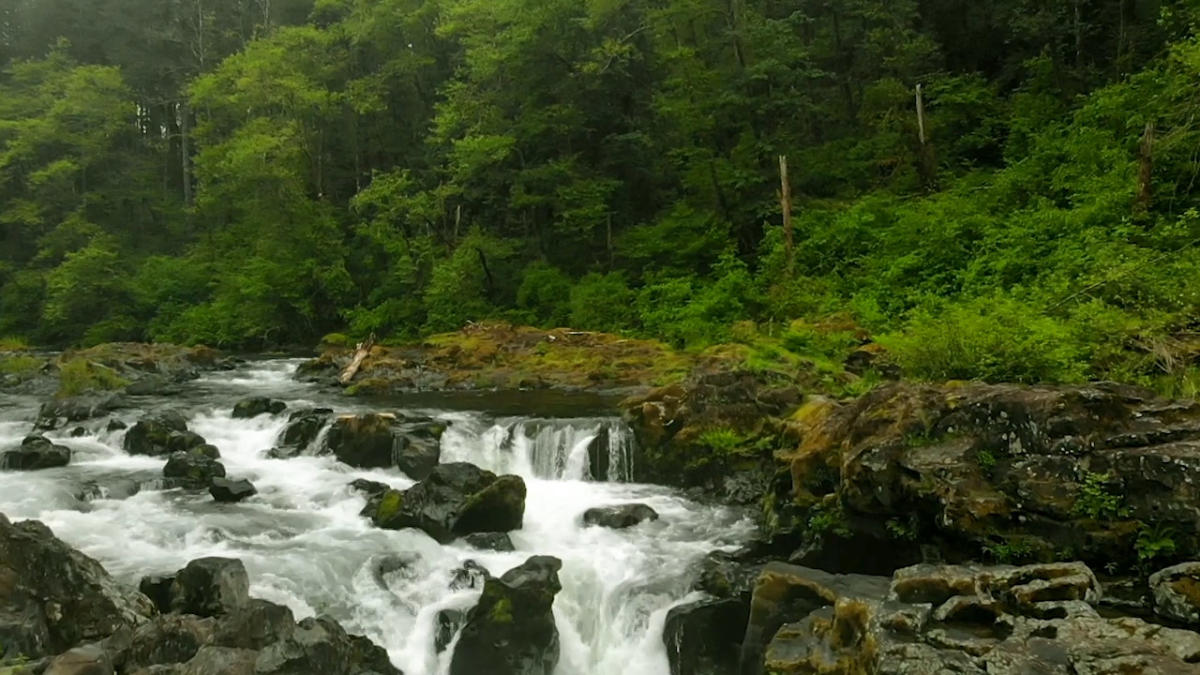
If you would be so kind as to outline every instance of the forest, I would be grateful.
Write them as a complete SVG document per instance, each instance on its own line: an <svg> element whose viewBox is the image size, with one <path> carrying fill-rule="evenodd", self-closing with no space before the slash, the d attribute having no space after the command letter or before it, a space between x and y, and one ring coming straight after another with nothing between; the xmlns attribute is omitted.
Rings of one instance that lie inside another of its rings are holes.
<svg viewBox="0 0 1200 675"><path fill-rule="evenodd" d="M313 344L329 333L411 340L485 319L652 337L691 351L734 340L824 355L873 339L913 378L1030 382L1129 381L1175 395L1197 395L1200 381L1200 9L1183 0L311 0L0 0L0 338L57 347L138 339L249 350ZM790 226L781 207L780 156L787 157Z"/></svg>

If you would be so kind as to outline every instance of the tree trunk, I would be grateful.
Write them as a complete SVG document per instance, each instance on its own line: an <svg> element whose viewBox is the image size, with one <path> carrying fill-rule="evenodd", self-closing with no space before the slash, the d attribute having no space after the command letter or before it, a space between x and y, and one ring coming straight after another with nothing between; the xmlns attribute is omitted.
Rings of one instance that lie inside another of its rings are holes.
<svg viewBox="0 0 1200 675"><path fill-rule="evenodd" d="M179 106L181 145L181 167L183 199L185 207L190 207L193 203L192 182L190 160L190 125L191 111L186 98Z"/></svg>
<svg viewBox="0 0 1200 675"><path fill-rule="evenodd" d="M794 267L794 248L792 218L792 200L788 168L787 156L780 155L779 160L781 187L780 193L784 240L786 256L786 272L788 279L792 278Z"/></svg>
<svg viewBox="0 0 1200 675"><path fill-rule="evenodd" d="M1147 212L1151 206L1152 198L1153 147L1155 131L1155 125L1152 121L1146 123L1139 150L1139 163L1138 192L1134 210L1141 213Z"/></svg>
<svg viewBox="0 0 1200 675"><path fill-rule="evenodd" d="M936 159L933 145L927 129L922 84L917 84L915 90L915 100L919 140L919 163L918 167L923 186L928 190L935 189L937 181L936 170Z"/></svg>

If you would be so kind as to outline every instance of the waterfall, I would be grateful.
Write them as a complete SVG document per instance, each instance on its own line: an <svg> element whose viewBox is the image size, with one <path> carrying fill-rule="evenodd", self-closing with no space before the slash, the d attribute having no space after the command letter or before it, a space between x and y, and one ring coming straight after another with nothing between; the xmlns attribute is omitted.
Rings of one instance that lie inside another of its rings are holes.
<svg viewBox="0 0 1200 675"><path fill-rule="evenodd" d="M632 480L634 440L633 432L619 417L594 418L508 418L499 420L486 429L480 429L475 425L459 423L453 424L443 440L443 461L467 461L496 472L510 473L550 480L576 480L618 482L628 482Z"/></svg>

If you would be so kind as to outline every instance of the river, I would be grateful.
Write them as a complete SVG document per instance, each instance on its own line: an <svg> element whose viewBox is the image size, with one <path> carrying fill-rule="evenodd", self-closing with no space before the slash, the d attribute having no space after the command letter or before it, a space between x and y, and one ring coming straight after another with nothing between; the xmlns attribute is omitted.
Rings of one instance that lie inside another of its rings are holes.
<svg viewBox="0 0 1200 675"><path fill-rule="evenodd" d="M73 424L46 435L74 452L70 466L34 472L0 472L0 510L12 520L34 518L44 521L60 538L100 561L116 578L135 585L142 575L171 573L195 558L212 555L241 558L250 574L251 595L286 605L300 618L325 613L386 648L394 664L408 675L438 675L447 672L452 648L437 654L434 644L438 611L475 605L479 589L451 590L453 571L472 559L497 576L537 553L562 559L561 590L553 605L562 648L556 675L665 675L669 670L661 635L668 609L697 597L689 593L698 560L711 550L735 549L751 535L752 524L734 511L693 502L665 487L627 483L635 456L632 435L618 417L569 415L568 407L532 404L528 410L451 406L413 410L449 423L442 440L442 461L467 461L492 471L521 475L528 489L523 529L511 533L516 552L481 551L460 543L442 546L418 530L380 530L358 514L366 500L346 484L360 477L404 488L413 483L398 470L358 470L316 453L284 460L265 457L286 423L287 414L235 420L230 415L234 402L247 396L268 396L287 401L290 410L314 406L333 407L337 412L399 411L398 404L357 401L292 379L297 360L253 361L237 370L209 373L173 397L133 397L115 416L131 425L145 411L168 407L182 411L193 430L218 447L230 478L250 478L260 493L240 504L215 504L207 493L151 490L165 459L129 455L121 450L123 431L106 431L104 419L85 423L86 434L71 438ZM581 515L589 507L632 502L649 504L661 518L623 531L582 526ZM17 444L31 430L38 400L0 393L0 450ZM608 432L608 476L588 476L587 445L603 429ZM128 498L112 498L132 479L146 488ZM393 571L381 562L400 558L407 564Z"/></svg>

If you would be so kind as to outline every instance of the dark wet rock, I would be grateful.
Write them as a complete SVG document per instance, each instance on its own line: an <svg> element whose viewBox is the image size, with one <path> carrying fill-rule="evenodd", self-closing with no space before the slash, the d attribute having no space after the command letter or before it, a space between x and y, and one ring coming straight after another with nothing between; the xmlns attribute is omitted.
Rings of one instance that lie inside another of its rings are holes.
<svg viewBox="0 0 1200 675"><path fill-rule="evenodd" d="M171 609L172 590L176 575L149 575L141 578L138 585L139 591L149 599L160 613L169 613Z"/></svg>
<svg viewBox="0 0 1200 675"><path fill-rule="evenodd" d="M256 662L256 672L260 675L305 675L319 673L323 675L358 675L372 672L381 675L402 675L389 663L385 651L365 638L348 635L342 627L330 617L307 618L299 622L291 636L268 646L260 652Z"/></svg>
<svg viewBox="0 0 1200 675"><path fill-rule="evenodd" d="M122 405L119 395L109 392L83 394L72 397L51 399L41 404L34 427L43 430L57 429L61 424L84 421L106 415Z"/></svg>
<svg viewBox="0 0 1200 675"><path fill-rule="evenodd" d="M260 599L249 599L245 604L229 611L219 619L213 634L212 643L224 647L260 650L271 644L291 637L295 628L294 616L288 607Z"/></svg>
<svg viewBox="0 0 1200 675"><path fill-rule="evenodd" d="M81 426L77 426L70 431L70 436L73 438L77 438L85 436L89 433L87 429Z"/></svg>
<svg viewBox="0 0 1200 675"><path fill-rule="evenodd" d="M1165 618L1191 626L1200 626L1200 562L1189 561L1166 568L1150 576L1149 584L1153 598L1155 612Z"/></svg>
<svg viewBox="0 0 1200 675"><path fill-rule="evenodd" d="M125 393L134 396L168 396L178 394L181 390L178 382L167 376L155 373L151 373L142 376L124 388Z"/></svg>
<svg viewBox="0 0 1200 675"><path fill-rule="evenodd" d="M372 560L371 569L374 580L380 588L391 589L397 580L408 581L414 580L419 572L417 566L420 561L420 557L415 551L382 555Z"/></svg>
<svg viewBox="0 0 1200 675"><path fill-rule="evenodd" d="M215 501L225 503L236 503L257 494L257 490L250 481L244 479L240 480L233 480L217 477L212 479L209 487L209 491Z"/></svg>
<svg viewBox="0 0 1200 675"><path fill-rule="evenodd" d="M516 550L508 533L488 532L467 534L462 538L464 542L473 547L478 549L495 551L500 552L507 552Z"/></svg>
<svg viewBox="0 0 1200 675"><path fill-rule="evenodd" d="M496 675L550 675L557 664L559 653L559 641L552 611L553 599L561 588L558 576L562 561L549 556L534 556L498 579L492 578L486 581L478 604L468 612L467 620L453 654L450 675L473 675L486 672Z"/></svg>
<svg viewBox="0 0 1200 675"><path fill-rule="evenodd" d="M588 526L600 526L615 529L623 529L635 526L643 522L657 520L659 516L652 508L644 504L636 503L610 506L589 508L583 513L583 523Z"/></svg>
<svg viewBox="0 0 1200 675"><path fill-rule="evenodd" d="M666 618L663 634L671 675L724 675L737 672L742 636L749 614L749 605L737 599L695 601L671 609Z"/></svg>
<svg viewBox="0 0 1200 675"><path fill-rule="evenodd" d="M779 563L768 564L757 582L738 672L743 674L824 672L909 674L916 673L1056 673L1193 672L1200 661L1200 634L1157 626L1131 617L1107 618L1094 609L1101 590L1092 572L1082 563L1060 563L1025 566L988 566L922 565L898 570L892 579L855 575L836 575Z"/></svg>
<svg viewBox="0 0 1200 675"><path fill-rule="evenodd" d="M135 672L139 669L154 665L183 663L193 658L199 649L210 641L215 627L215 619L185 614L166 614L154 618L136 629L122 667L125 672Z"/></svg>
<svg viewBox="0 0 1200 675"><path fill-rule="evenodd" d="M438 463L440 456L440 438L445 426L432 419L400 418L391 414L370 413L362 415L345 415L334 419L326 440L327 448L342 462L360 468L398 467L414 480L424 480Z"/></svg>
<svg viewBox="0 0 1200 675"><path fill-rule="evenodd" d="M436 618L435 649L437 653L443 652L453 640L454 637L465 624L467 619L467 612L463 610L451 609L446 609L438 612Z"/></svg>
<svg viewBox="0 0 1200 675"><path fill-rule="evenodd" d="M264 397L250 397L236 402L232 411L232 417L246 419L265 414L273 415L283 412L287 407L285 402Z"/></svg>
<svg viewBox="0 0 1200 675"><path fill-rule="evenodd" d="M390 485L380 482L372 481L365 479L356 479L347 485L352 489L358 491L369 497L380 495L392 489Z"/></svg>
<svg viewBox="0 0 1200 675"><path fill-rule="evenodd" d="M213 479L225 477L225 468L223 464L200 451L194 450L190 452L178 452L171 454L163 470L163 477L168 480L170 486L181 487L188 489L207 489L212 483Z"/></svg>
<svg viewBox="0 0 1200 675"><path fill-rule="evenodd" d="M34 435L26 437L18 448L0 454L0 469L15 470L35 470L65 466L71 461L71 451L68 447L54 444L43 436Z"/></svg>
<svg viewBox="0 0 1200 675"><path fill-rule="evenodd" d="M292 412L289 416L288 422L279 438L279 446L273 450L275 458L286 458L300 454L309 448L318 437L321 431L328 423L334 411L329 408L309 408Z"/></svg>
<svg viewBox="0 0 1200 675"><path fill-rule="evenodd" d="M124 421L116 418L112 419L106 424L105 429L110 432L113 432L126 429L128 426Z"/></svg>
<svg viewBox="0 0 1200 675"><path fill-rule="evenodd" d="M171 588L171 611L209 617L230 613L247 605L249 584L247 573L241 560L216 557L195 559L177 573Z"/></svg>
<svg viewBox="0 0 1200 675"><path fill-rule="evenodd" d="M494 474L467 463L451 463L437 466L427 478L405 491L390 490L380 496L376 504L368 504L366 512L378 526L390 529L418 528L442 543L446 543L461 535L479 532L505 532L522 527L526 487L521 477L508 475L498 477Z"/></svg>
<svg viewBox="0 0 1200 675"><path fill-rule="evenodd" d="M184 431L175 433L170 436L167 445L168 452L185 452L203 446L207 446L215 450L215 446L208 445L205 439L197 433L190 431ZM214 458L219 457L219 451L212 457ZM213 452L206 449L206 454Z"/></svg>
<svg viewBox="0 0 1200 675"><path fill-rule="evenodd" d="M478 563L472 560L466 560L462 566L452 571L449 588L456 591L460 590L480 588L490 576L487 570Z"/></svg>
<svg viewBox="0 0 1200 675"><path fill-rule="evenodd" d="M126 431L123 443L124 451L134 455L164 455L169 453L171 441L174 436L188 431L185 419L179 413L172 411L165 411L147 415Z"/></svg>
<svg viewBox="0 0 1200 675"><path fill-rule="evenodd" d="M756 580L762 569L762 563L748 558L749 551L729 552L713 551L700 561L700 572L694 588L718 599L738 599L748 606Z"/></svg>
<svg viewBox="0 0 1200 675"><path fill-rule="evenodd" d="M123 628L137 626L155 612L152 604L144 595L118 585L96 561L64 544L40 521L26 521L13 524L0 513L0 646L33 659L52 654L59 654L81 643L103 639Z"/></svg>
<svg viewBox="0 0 1200 675"><path fill-rule="evenodd" d="M74 496L81 501L91 501L102 499L123 500L138 494L142 488L138 480L132 478L116 477L107 477L96 481L89 481L82 484Z"/></svg>

